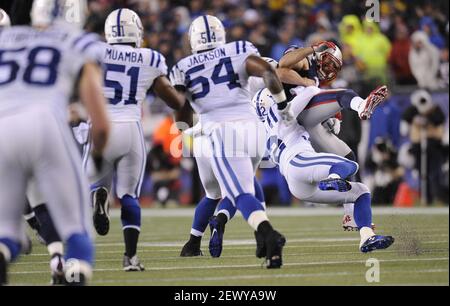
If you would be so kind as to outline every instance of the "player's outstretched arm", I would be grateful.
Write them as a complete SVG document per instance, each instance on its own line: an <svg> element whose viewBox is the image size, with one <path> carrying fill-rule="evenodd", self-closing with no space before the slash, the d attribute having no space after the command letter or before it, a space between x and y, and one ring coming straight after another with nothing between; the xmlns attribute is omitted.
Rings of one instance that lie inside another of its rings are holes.
<svg viewBox="0 0 450 306"><path fill-rule="evenodd" d="M106 108L106 104L102 88L102 75L100 67L97 64L89 63L84 66L79 84L79 95L86 108L91 120L92 127L91 131L93 144L93 155L101 155L107 143L110 127L109 121Z"/></svg>
<svg viewBox="0 0 450 306"><path fill-rule="evenodd" d="M277 74L282 82L286 84L288 84L307 87L310 86L317 86L317 85L316 81L308 78L301 77L295 70L288 68L277 68L276 70Z"/></svg>
<svg viewBox="0 0 450 306"><path fill-rule="evenodd" d="M153 90L157 96L161 98L167 105L173 109L178 110L182 109L185 103L185 99L184 95L180 94L171 84L169 80L166 76L161 76L154 80Z"/></svg>
<svg viewBox="0 0 450 306"><path fill-rule="evenodd" d="M295 49L287 53L280 59L279 63L279 67L282 68L296 68L296 65L305 59L310 55L314 53L314 51L312 47L306 47L308 48L303 48Z"/></svg>
<svg viewBox="0 0 450 306"><path fill-rule="evenodd" d="M326 41L322 41L309 47L303 48L295 49L289 52L285 53L279 62L279 67L284 68L298 69L297 68L301 69L305 59L310 55L314 53L319 53L324 51L330 47L330 43Z"/></svg>

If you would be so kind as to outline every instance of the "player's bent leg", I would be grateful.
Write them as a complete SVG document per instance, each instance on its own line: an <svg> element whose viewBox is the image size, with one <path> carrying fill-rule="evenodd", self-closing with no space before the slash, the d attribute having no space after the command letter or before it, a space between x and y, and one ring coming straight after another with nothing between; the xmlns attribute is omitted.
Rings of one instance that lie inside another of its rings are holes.
<svg viewBox="0 0 450 306"><path fill-rule="evenodd" d="M190 237L188 241L183 247L180 254L181 257L187 257L202 256L201 245L201 240L208 225L208 220L213 216L220 199L212 199L205 196L198 204L195 209L194 217L191 230Z"/></svg>
<svg viewBox="0 0 450 306"><path fill-rule="evenodd" d="M319 181L319 189L324 190L335 190L341 192L345 192L350 190L351 186L347 179L348 178L356 173L358 169L358 164L354 162L350 161L342 161L332 165L330 168L328 177L326 179Z"/></svg>
<svg viewBox="0 0 450 306"><path fill-rule="evenodd" d="M211 236L210 241L209 247L210 253L212 257L220 257L221 251L222 253L223 237L226 223L233 218L237 210L236 206L233 205L230 199L226 197L219 204L217 209L217 213L210 221ZM264 194L261 186L255 176L254 180L255 196L261 203L264 209L266 208ZM265 254L264 243L261 243L261 240L255 231L255 237L257 241L257 254ZM263 256L257 256L260 257L265 257Z"/></svg>
<svg viewBox="0 0 450 306"><path fill-rule="evenodd" d="M180 255L182 257L202 256L201 247L201 240L208 225L209 220L213 216L217 206L222 196L219 183L215 177L212 169L210 157L211 158L210 145L206 136L196 136L194 139L194 155L197 163L200 179L206 195L197 205L195 211L189 239L182 248Z"/></svg>

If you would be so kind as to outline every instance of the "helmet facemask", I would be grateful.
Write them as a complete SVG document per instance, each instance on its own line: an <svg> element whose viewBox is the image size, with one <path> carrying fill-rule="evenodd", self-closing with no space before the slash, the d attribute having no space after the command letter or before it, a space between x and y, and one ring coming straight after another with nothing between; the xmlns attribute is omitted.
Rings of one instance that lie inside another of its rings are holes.
<svg viewBox="0 0 450 306"><path fill-rule="evenodd" d="M319 80L328 82L333 81L337 76L342 67L342 59L334 55L334 53L338 53L336 49L332 50L331 48L317 55L318 71ZM336 55L340 56L340 52Z"/></svg>

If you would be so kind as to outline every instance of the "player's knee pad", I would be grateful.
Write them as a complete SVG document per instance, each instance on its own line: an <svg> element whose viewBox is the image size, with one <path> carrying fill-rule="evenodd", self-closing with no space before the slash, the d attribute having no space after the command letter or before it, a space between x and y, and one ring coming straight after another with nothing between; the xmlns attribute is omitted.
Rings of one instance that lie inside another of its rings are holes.
<svg viewBox="0 0 450 306"><path fill-rule="evenodd" d="M339 91L336 95L336 98L338 102L342 107L346 108L350 108L350 103L353 98L357 96L359 96L354 91L350 89L346 89L346 90Z"/></svg>
<svg viewBox="0 0 450 306"><path fill-rule="evenodd" d="M8 262L12 261L18 257L20 253L21 247L20 243L18 243L8 238L0 238L0 251Z"/></svg>
<svg viewBox="0 0 450 306"><path fill-rule="evenodd" d="M129 195L125 195L120 199L121 207L121 219L123 227L136 227L140 228L141 224L141 209L139 203L137 199Z"/></svg>
<svg viewBox="0 0 450 306"><path fill-rule="evenodd" d="M246 193L239 195L236 199L236 205L237 209L239 209L243 216L245 220L248 220L249 216L254 212L259 210L263 210L264 212L264 209L260 201L259 201L251 194Z"/></svg>
<svg viewBox="0 0 450 306"><path fill-rule="evenodd" d="M349 160L350 161L345 161L334 164L330 169L329 173L331 174L333 173L339 175L341 178L346 179L351 176L355 174L358 170L359 167L357 163Z"/></svg>
<svg viewBox="0 0 450 306"><path fill-rule="evenodd" d="M67 249L65 258L66 260L70 259L74 259L86 262L93 265L94 255L94 248L91 238L86 234L73 234L68 238L66 243Z"/></svg>

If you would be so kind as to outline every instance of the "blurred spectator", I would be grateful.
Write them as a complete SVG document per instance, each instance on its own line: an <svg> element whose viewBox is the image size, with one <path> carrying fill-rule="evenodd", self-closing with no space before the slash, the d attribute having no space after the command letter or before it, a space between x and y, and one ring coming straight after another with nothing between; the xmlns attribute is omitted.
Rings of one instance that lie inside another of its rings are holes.
<svg viewBox="0 0 450 306"><path fill-rule="evenodd" d="M391 203L394 201L398 187L401 182L403 174L403 170L399 165L397 161L397 151L389 139L379 137L375 139L375 143L371 149L372 154L366 164L366 169L372 173L374 183L374 187L372 193L372 203L377 204L382 204Z"/></svg>
<svg viewBox="0 0 450 306"><path fill-rule="evenodd" d="M387 79L386 76L388 59L391 49L391 44L386 36L382 33L381 33L377 23L366 20L363 22L364 34L360 39L358 48L353 52L365 63L365 70L364 74L366 80L373 80L375 84L386 83Z"/></svg>
<svg viewBox="0 0 450 306"><path fill-rule="evenodd" d="M440 87L444 88L449 86L449 53L448 46L441 51L441 62L439 70L440 78Z"/></svg>
<svg viewBox="0 0 450 306"><path fill-rule="evenodd" d="M420 30L424 31L428 36L431 43L435 45L437 48L441 49L445 46L445 42L442 36L439 32L437 26L435 22L432 18L428 16L424 16L420 21Z"/></svg>
<svg viewBox="0 0 450 306"><path fill-rule="evenodd" d="M402 119L401 130L404 135L408 135L411 143L409 152L414 159L414 168L418 171L421 176L426 174L426 188L427 192L426 197L429 205L442 193L442 188L443 166L446 160L446 150L443 142L445 131L444 125L446 120L445 115L439 106L433 103L431 95L424 90L418 90L412 94L411 99L412 105L405 110ZM422 154L426 154L426 173L422 173ZM422 153L421 145L423 141L426 141L426 151Z"/></svg>
<svg viewBox="0 0 450 306"><path fill-rule="evenodd" d="M414 76L412 74L409 62L409 54L411 46L408 29L404 23L400 23L396 28L395 33L395 38L393 42L391 52L389 58L389 62L397 84L402 85L410 85L416 83Z"/></svg>
<svg viewBox="0 0 450 306"><path fill-rule="evenodd" d="M370 120L369 142L368 147L371 148L375 143L375 139L381 137L388 140L392 143L395 148L398 148L400 144L400 123L402 114L400 109L397 104L389 100L383 103L383 104L376 108Z"/></svg>
<svg viewBox="0 0 450 306"><path fill-rule="evenodd" d="M344 16L339 26L339 32L342 43L348 45L351 49L353 54L358 55L362 37L363 36L361 23L359 18L355 15L348 15Z"/></svg>
<svg viewBox="0 0 450 306"><path fill-rule="evenodd" d="M439 86L438 79L438 75L440 59L439 50L434 45L430 43L429 39L426 33L421 31L415 31L411 37L412 43L412 47L409 53L410 68L419 86L420 87L428 89L435 89Z"/></svg>
<svg viewBox="0 0 450 306"><path fill-rule="evenodd" d="M273 46L270 57L278 61L282 56L284 52L289 46L294 45L302 46L303 45L302 41L295 37L295 32L292 28L285 26L283 26L278 32L278 37L279 39L277 43Z"/></svg>

